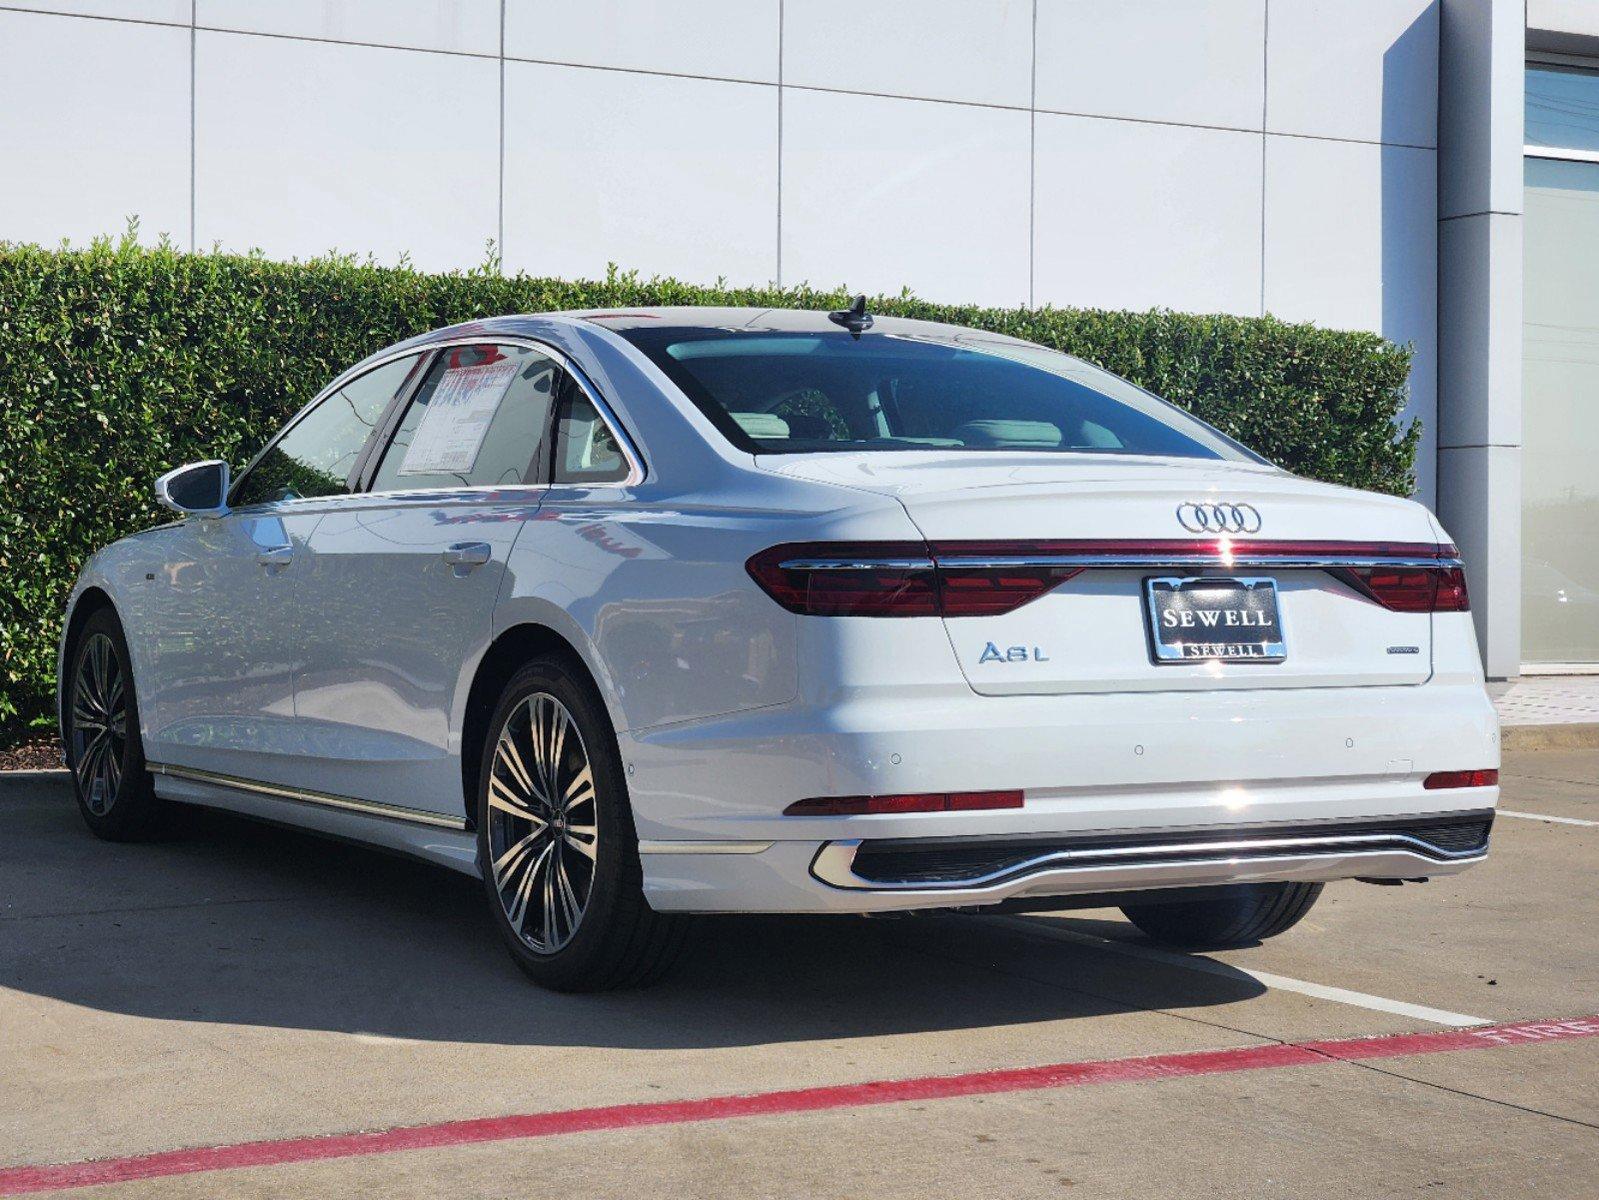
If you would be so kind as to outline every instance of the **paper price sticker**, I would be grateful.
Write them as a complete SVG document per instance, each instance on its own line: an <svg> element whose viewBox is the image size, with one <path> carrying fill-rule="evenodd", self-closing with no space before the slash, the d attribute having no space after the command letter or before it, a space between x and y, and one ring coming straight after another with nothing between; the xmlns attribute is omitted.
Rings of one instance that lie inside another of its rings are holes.
<svg viewBox="0 0 1599 1200"><path fill-rule="evenodd" d="M489 425L516 373L519 362L509 357L489 363L448 369L441 378L413 435L401 465L400 475L468 473L473 469Z"/></svg>

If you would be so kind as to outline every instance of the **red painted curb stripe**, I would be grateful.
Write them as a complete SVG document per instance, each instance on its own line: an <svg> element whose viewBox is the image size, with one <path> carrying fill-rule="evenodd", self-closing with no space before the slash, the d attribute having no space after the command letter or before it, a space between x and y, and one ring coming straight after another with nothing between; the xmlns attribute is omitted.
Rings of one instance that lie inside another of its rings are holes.
<svg viewBox="0 0 1599 1200"><path fill-rule="evenodd" d="M284 1164L575 1133L803 1112L1007 1092L1189 1077L1231 1072L1599 1037L1599 1016L1385 1037L1270 1045L1133 1058L1056 1064L946 1076L936 1076L686 1100L611 1106L457 1121L376 1131L203 1147L113 1159L0 1169L0 1196L250 1167Z"/></svg>

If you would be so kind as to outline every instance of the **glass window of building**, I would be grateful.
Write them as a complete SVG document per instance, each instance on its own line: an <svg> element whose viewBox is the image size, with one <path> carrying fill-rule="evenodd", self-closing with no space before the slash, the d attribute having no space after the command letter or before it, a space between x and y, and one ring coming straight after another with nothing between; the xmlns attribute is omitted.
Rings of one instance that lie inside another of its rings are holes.
<svg viewBox="0 0 1599 1200"><path fill-rule="evenodd" d="M1529 64L1526 76L1525 140L1531 154L1538 146L1592 152L1599 156L1599 89L1594 72L1572 67Z"/></svg>
<svg viewBox="0 0 1599 1200"><path fill-rule="evenodd" d="M1523 433L1523 660L1530 666L1599 663L1599 72L1529 66L1527 73L1525 196L1525 382Z"/></svg>

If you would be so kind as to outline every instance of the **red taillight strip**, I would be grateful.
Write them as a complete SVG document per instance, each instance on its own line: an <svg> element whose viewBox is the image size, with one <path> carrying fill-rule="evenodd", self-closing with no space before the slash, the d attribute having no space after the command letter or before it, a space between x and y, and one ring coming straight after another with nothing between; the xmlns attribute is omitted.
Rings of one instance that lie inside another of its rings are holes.
<svg viewBox="0 0 1599 1200"><path fill-rule="evenodd" d="M1221 539L1075 539L804 543L775 546L752 557L746 567L765 591L790 611L810 615L908 616L925 615L962 616L995 615L1015 610L1086 569L1308 569L1329 571L1376 602L1397 611L1466 611L1467 605L1463 567L1455 547L1446 543ZM1385 571L1424 572L1425 578L1373 575Z"/></svg>
<svg viewBox="0 0 1599 1200"><path fill-rule="evenodd" d="M797 816L878 815L1021 808L1025 799L1021 790L825 797L809 798L794 802L784 809L784 815Z"/></svg>
<svg viewBox="0 0 1599 1200"><path fill-rule="evenodd" d="M1497 786L1499 779L1499 772L1496 768L1432 772L1423 779L1423 789L1431 790L1460 788Z"/></svg>
<svg viewBox="0 0 1599 1200"><path fill-rule="evenodd" d="M1313 568L1383 566L1445 567L1462 565L1455 547L1449 544L1409 543L1158 539L1136 540L940 541L923 544L924 554L914 554L915 543L875 543L805 544L788 547L794 554L777 564L784 570L957 569L1062 566L1094 567L1207 566L1264 566Z"/></svg>

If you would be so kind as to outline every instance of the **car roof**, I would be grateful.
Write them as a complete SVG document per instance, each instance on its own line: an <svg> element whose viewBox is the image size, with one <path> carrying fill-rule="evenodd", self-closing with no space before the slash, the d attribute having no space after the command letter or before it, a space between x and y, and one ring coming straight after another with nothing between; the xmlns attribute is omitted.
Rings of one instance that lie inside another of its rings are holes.
<svg viewBox="0 0 1599 1200"><path fill-rule="evenodd" d="M629 309L593 310L570 315L619 331L640 328L659 327L740 330L805 330L838 329L828 319L825 311L777 308L729 307L661 306Z"/></svg>
<svg viewBox="0 0 1599 1200"><path fill-rule="evenodd" d="M694 306L643 306L626 308L571 310L486 317L431 330L380 350L348 368L329 385L327 391L384 359L409 351L420 351L442 342L501 336L559 340L570 353L585 339L570 335L602 330L616 335L647 328L698 329L734 332L839 333L842 327L830 321L828 311L770 307ZM873 314L873 324L862 334L866 337L888 334L967 343L979 342L1031 345L1010 335L952 324Z"/></svg>
<svg viewBox="0 0 1599 1200"><path fill-rule="evenodd" d="M839 332L841 327L830 320L827 310L762 307L701 306L643 306L625 308L573 310L531 314L513 314L477 320L431 331L409 341L406 346L477 335L532 335L554 323L602 328L618 332L649 328L787 332ZM1015 341L1006 335L945 323L874 314L871 331Z"/></svg>
<svg viewBox="0 0 1599 1200"><path fill-rule="evenodd" d="M580 311L562 315L618 331L656 327L762 332L841 332L841 326L831 320L828 310L773 307L721 307L663 306ZM873 322L867 332L937 335L954 338L1015 340L1005 335L947 323L870 313Z"/></svg>

